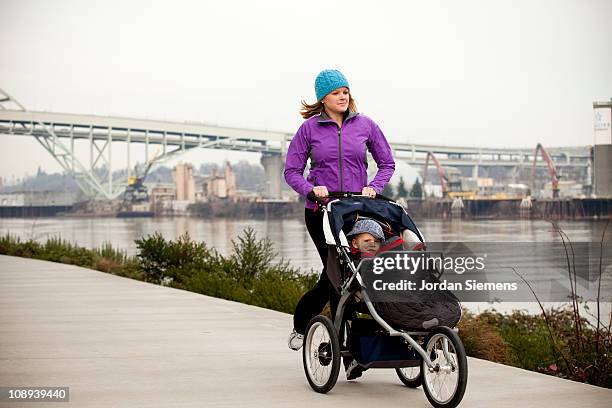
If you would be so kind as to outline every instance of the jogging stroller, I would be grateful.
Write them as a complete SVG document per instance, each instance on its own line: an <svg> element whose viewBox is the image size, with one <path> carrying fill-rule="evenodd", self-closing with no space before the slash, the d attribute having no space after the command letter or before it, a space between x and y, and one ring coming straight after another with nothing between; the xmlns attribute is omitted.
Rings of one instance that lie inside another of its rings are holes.
<svg viewBox="0 0 612 408"><path fill-rule="evenodd" d="M424 249L425 242L419 230L403 208L393 201L380 195L372 199L358 193L329 193L327 204L310 193L309 198L317 203L319 211L323 211L323 227L329 250L327 272L330 281L338 293L337 305L332 308L333 323L327 316L319 315L310 320L306 330L303 347L303 365L308 382L317 393L328 393L336 383L343 359L362 370L373 368L394 368L400 380L408 387L415 388L422 385L427 398L434 407L456 407L462 399L466 388L468 371L466 354L462 343L454 327L459 321L461 314L460 302L450 292L440 293L440 300L423 299L404 303L373 301L368 294L360 268L350 250L346 234L360 217L375 220L382 226L386 238L382 250L412 252ZM433 280L440 278L434 274Z"/></svg>

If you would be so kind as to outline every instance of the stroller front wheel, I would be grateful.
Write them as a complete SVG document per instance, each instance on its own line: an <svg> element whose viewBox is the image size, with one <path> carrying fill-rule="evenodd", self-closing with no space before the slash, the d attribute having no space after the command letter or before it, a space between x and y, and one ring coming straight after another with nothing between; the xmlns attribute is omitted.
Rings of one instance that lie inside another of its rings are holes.
<svg viewBox="0 0 612 408"><path fill-rule="evenodd" d="M399 378L406 386L411 388L415 388L419 387L422 383L422 379L421 368L419 365L414 367L410 367L396 368L395 370Z"/></svg>
<svg viewBox="0 0 612 408"><path fill-rule="evenodd" d="M467 383L468 368L466 354L461 340L455 331L447 327L441 326L436 328L430 333L425 350L435 367L429 368L423 359L421 366L423 389L429 402L436 408L443 408L456 407L461 401L464 395Z"/></svg>
<svg viewBox="0 0 612 408"><path fill-rule="evenodd" d="M325 316L319 315L310 320L307 328L303 346L303 363L306 376L311 387L317 392L322 393L326 393L332 389L336 383L339 373L341 361L340 345L338 336L330 319Z"/></svg>

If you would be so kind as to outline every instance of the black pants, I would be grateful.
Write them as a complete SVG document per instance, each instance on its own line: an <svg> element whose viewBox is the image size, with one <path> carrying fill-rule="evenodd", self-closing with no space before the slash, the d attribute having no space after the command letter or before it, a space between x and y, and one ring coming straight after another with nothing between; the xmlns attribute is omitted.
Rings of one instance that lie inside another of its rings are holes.
<svg viewBox="0 0 612 408"><path fill-rule="evenodd" d="M317 249L323 265L323 269L319 279L315 286L303 295L296 307L294 314L294 329L301 334L305 334L306 328L310 320L321 312L327 302L330 301L332 316L334 316L339 298L329 280L326 271L328 251L328 247L325 240L322 224L323 220L323 212L312 210L305 208L305 223L310 236Z"/></svg>

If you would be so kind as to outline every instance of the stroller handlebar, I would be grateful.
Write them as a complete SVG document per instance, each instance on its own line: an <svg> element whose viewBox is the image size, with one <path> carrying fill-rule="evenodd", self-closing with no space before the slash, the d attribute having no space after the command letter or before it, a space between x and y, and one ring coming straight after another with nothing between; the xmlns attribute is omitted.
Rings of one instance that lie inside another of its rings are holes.
<svg viewBox="0 0 612 408"><path fill-rule="evenodd" d="M377 199L381 199L387 201L394 202L394 200L381 194L377 193L375 197L371 197L364 195L360 192L328 192L328 195L324 197L316 197L313 191L310 191L306 196L309 200L314 201L319 204L323 204L326 199L335 198L365 197L370 198Z"/></svg>

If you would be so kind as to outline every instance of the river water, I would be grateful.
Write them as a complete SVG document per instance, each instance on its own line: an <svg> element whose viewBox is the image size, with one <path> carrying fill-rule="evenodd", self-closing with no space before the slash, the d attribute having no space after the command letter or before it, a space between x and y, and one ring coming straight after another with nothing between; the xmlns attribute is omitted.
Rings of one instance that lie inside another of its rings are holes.
<svg viewBox="0 0 612 408"><path fill-rule="evenodd" d="M269 237L280 256L305 272L318 272L321 268L320 260L307 232L303 220L286 219L265 220L205 219L186 217L162 218L82 218L58 217L32 219L0 218L0 232L3 236L8 233L24 239L33 238L41 242L50 237L59 237L84 247L95 248L108 242L132 255L138 253L134 240L158 231L167 239L174 239L187 232L194 240L203 241L226 255L231 253L232 242L246 227L252 227L259 237ZM418 226L427 241L441 242L452 241L487 242L561 242L561 238L549 222L538 220L444 220L430 219L419 221ZM599 242L605 225L604 221L563 221L558 224L573 242ZM519 307L535 313L539 310L536 302L494 304L495 309L505 312ZM492 307L487 303L473 303L468 307L476 312ZM612 241L612 225L606 233L608 242ZM609 315L610 305L606 304L604 315Z"/></svg>
<svg viewBox="0 0 612 408"><path fill-rule="evenodd" d="M320 269L320 261L302 220L245 220L223 219L210 220L190 217L158 218L56 218L0 218L0 234L10 233L24 239L34 238L39 241L44 241L50 237L59 237L87 248L95 248L109 242L116 248L124 250L131 255L138 253L134 240L158 231L167 239L174 239L187 232L194 240L203 241L225 254L231 253L231 241L241 234L245 228L252 227L259 237L269 236L279 254L293 265L307 272L311 268ZM495 242L519 241L526 242L562 242L559 234L555 232L549 222L537 220L494 220L478 221L456 220L422 220L417 224L427 241L441 242L450 241ZM589 221L566 221L558 223L572 241L600 241L605 222ZM612 225L606 233L609 240L612 235Z"/></svg>

